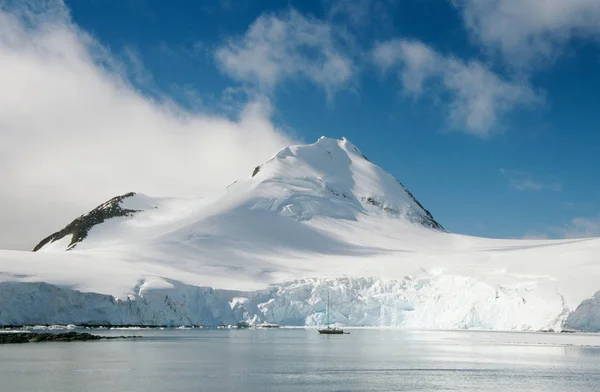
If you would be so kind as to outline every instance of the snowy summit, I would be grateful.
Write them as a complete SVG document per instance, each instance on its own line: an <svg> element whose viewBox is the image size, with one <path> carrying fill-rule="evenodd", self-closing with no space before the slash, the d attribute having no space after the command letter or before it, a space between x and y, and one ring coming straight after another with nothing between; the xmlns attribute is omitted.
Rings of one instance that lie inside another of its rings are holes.
<svg viewBox="0 0 600 392"><path fill-rule="evenodd" d="M554 240L496 240L449 234L399 181L368 160L349 140L323 137L313 144L286 147L251 172L248 178L234 182L219 194L197 199L156 198L133 192L115 197L42 240L32 252L0 251L0 324L65 323L178 325L191 324L276 323L286 325L323 325L326 293L331 293L331 322L353 326L392 326L416 328L476 328L506 330L578 329L600 331L600 288L595 278L600 274L600 239Z"/></svg>

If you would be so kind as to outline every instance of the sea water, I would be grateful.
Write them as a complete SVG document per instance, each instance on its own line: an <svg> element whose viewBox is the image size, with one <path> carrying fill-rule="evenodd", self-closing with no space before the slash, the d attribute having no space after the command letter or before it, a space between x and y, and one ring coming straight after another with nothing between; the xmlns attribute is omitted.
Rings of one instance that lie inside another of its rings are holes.
<svg viewBox="0 0 600 392"><path fill-rule="evenodd" d="M94 330L85 332L108 335L143 335L142 339L60 343L54 342L0 346L0 391L331 391L562 391L600 391L600 336L591 334L517 333L451 331L406 331L390 329L351 329L348 335L319 335L315 329L282 329L214 329Z"/></svg>

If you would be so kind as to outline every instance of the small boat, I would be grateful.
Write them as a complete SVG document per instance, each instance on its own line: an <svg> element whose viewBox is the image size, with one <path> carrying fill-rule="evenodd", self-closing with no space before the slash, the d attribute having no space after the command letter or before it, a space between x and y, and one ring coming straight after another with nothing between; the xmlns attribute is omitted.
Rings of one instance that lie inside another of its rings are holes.
<svg viewBox="0 0 600 392"><path fill-rule="evenodd" d="M327 326L325 329L320 329L317 331L321 334L349 334L346 332L344 332L344 330L340 328Z"/></svg>
<svg viewBox="0 0 600 392"><path fill-rule="evenodd" d="M326 324L326 328L320 329L318 329L319 334L323 334L327 335L332 334L349 334L349 332L344 332L344 330L340 328L335 327L331 327L329 324L329 293L328 291L327 299L326 314L327 320Z"/></svg>

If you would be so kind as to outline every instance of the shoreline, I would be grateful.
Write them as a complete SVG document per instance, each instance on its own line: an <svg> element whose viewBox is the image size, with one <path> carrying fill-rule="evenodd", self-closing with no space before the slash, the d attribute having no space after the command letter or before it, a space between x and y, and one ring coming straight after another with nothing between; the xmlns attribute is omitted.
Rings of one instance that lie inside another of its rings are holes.
<svg viewBox="0 0 600 392"><path fill-rule="evenodd" d="M0 325L0 332L5 331L55 330L57 331L82 329L101 330L140 329L148 330L157 329L206 329L210 330L217 329L304 329L318 329L322 326L283 325L279 325L275 328L265 328L260 325L241 326L235 325L168 325L120 324L116 325L108 324L17 324L8 324L6 325ZM473 332L496 333L520 333L524 334L533 333L556 334L597 334L600 332L592 331L584 331L567 329L559 330L503 330L481 329L422 329L406 328L395 326L345 326L344 324L343 329L362 330L385 330L415 332Z"/></svg>
<svg viewBox="0 0 600 392"><path fill-rule="evenodd" d="M32 332L0 333L0 344L19 344L30 343L53 342L65 342L88 341L108 340L141 338L141 336L103 336L71 331L73 332L55 333L36 333Z"/></svg>

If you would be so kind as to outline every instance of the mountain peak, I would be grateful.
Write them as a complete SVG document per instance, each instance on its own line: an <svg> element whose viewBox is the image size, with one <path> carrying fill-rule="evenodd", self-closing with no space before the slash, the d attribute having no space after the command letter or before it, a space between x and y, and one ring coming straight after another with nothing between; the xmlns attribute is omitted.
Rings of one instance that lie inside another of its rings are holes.
<svg viewBox="0 0 600 392"><path fill-rule="evenodd" d="M393 217L403 218L430 228L444 230L432 216L416 199L401 182L368 160L362 152L346 138L337 139L322 137L312 144L285 147L263 165L256 167L251 180L258 184L262 194L270 196L269 209L292 214L301 220L307 220L318 214L337 218L356 219L360 214L380 212Z"/></svg>

